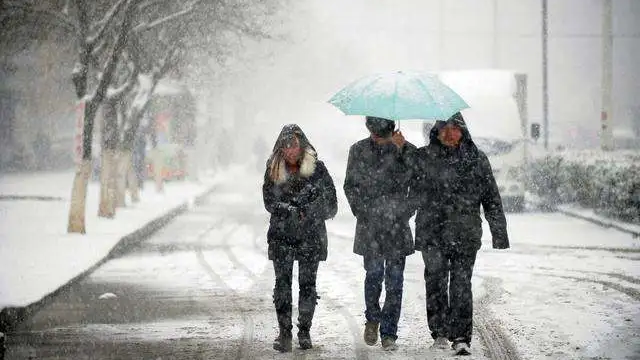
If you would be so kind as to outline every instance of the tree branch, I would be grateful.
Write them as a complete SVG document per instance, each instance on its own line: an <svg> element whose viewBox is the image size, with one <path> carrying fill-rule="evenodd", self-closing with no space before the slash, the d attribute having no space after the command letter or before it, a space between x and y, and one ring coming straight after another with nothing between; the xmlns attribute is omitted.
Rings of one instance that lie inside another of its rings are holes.
<svg viewBox="0 0 640 360"><path fill-rule="evenodd" d="M72 73L72 79L76 92L77 99L81 99L87 95L88 77L89 64L91 55L91 50L86 43L89 24L88 14L85 0L76 0L75 3L77 10L78 25L77 32L79 51L78 61L76 64Z"/></svg>
<svg viewBox="0 0 640 360"><path fill-rule="evenodd" d="M108 86L112 79L118 63L118 59L125 47L127 42L128 33L130 29L134 13L132 4L133 0L126 0L127 5L125 9L125 15L116 41L111 52L111 55L105 65L93 98L93 100L99 103L103 100Z"/></svg>
<svg viewBox="0 0 640 360"><path fill-rule="evenodd" d="M99 22L95 25L98 29L94 35L87 39L88 44L93 47L95 43L101 40L109 26L113 23L116 16L124 5L129 0L119 0L105 15Z"/></svg>
<svg viewBox="0 0 640 360"><path fill-rule="evenodd" d="M131 91L136 82L139 71L139 66L132 61L128 63L132 64L129 75L128 75L126 80L120 87L116 88L112 88L110 87L107 91L106 96L108 100L119 102L123 99L123 97Z"/></svg>
<svg viewBox="0 0 640 360"><path fill-rule="evenodd" d="M166 73L176 61L176 56L179 52L179 47L177 44L170 47L169 50L163 59L161 60L159 65L154 72L154 79L158 80L163 77Z"/></svg>
<svg viewBox="0 0 640 360"><path fill-rule="evenodd" d="M91 151L92 135L93 133L94 119L99 107L105 97L108 86L112 79L118 63L118 59L122 53L126 45L128 36L133 18L136 13L132 4L135 0L126 0L126 6L124 10L124 17L120 26L118 36L113 47L111 54L105 65L94 93L90 100L86 102L85 115L85 127L83 133L83 160L90 160L92 156ZM85 0L76 0L77 4L84 3Z"/></svg>
<svg viewBox="0 0 640 360"><path fill-rule="evenodd" d="M190 14L194 12L198 4L202 2L202 0L195 0L189 5L184 9L180 11L155 20L151 22L144 22L136 26L133 30L134 33L137 33L150 30L166 23L171 22L182 17Z"/></svg>
<svg viewBox="0 0 640 360"><path fill-rule="evenodd" d="M172 1L170 0L147 0L142 3L139 6L140 11L146 10L148 8L161 4L166 3Z"/></svg>

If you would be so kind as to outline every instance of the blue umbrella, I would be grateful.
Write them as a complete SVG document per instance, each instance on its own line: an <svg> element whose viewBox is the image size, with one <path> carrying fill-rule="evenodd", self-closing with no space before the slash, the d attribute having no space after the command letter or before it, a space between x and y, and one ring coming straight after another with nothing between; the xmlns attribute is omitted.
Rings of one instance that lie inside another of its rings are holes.
<svg viewBox="0 0 640 360"><path fill-rule="evenodd" d="M436 75L427 73L398 71L391 73L376 74L364 77L348 85L333 96L329 101L346 115L359 115L380 117L393 120L416 119L436 120L445 119L469 106L458 94L438 79Z"/></svg>

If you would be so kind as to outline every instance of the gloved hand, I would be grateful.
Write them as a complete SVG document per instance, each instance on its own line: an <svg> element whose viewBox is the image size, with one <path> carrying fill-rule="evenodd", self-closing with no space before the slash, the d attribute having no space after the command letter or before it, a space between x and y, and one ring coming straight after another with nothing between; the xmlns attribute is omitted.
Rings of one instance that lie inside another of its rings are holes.
<svg viewBox="0 0 640 360"><path fill-rule="evenodd" d="M301 208L297 206L289 205L288 209L289 215L291 218L296 219L301 219L303 216L303 212Z"/></svg>
<svg viewBox="0 0 640 360"><path fill-rule="evenodd" d="M275 212L281 215L285 215L293 213L298 211L298 208L295 206L285 202L277 202L275 206Z"/></svg>
<svg viewBox="0 0 640 360"><path fill-rule="evenodd" d="M306 184L300 191L298 195L293 199L293 203L300 207L304 207L316 199L319 193L317 187L310 183Z"/></svg>

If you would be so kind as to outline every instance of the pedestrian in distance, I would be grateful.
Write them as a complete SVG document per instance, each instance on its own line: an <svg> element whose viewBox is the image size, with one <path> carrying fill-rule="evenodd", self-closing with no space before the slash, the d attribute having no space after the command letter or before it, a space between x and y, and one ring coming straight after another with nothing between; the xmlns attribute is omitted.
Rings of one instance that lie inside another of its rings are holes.
<svg viewBox="0 0 640 360"><path fill-rule="evenodd" d="M469 355L472 337L473 298L471 281L476 255L481 246L482 229L481 206L490 228L493 249L509 249L506 220L499 191L488 158L474 143L461 114L457 113L445 121L438 121L430 131L430 143L415 152L413 175L410 190L411 207L417 209L415 249L421 251L425 267L424 271L428 325L434 340L433 349L448 349L450 345L458 355Z"/></svg>
<svg viewBox="0 0 640 360"><path fill-rule="evenodd" d="M366 273L364 285L365 308L365 318L364 341L371 346L376 344L380 335L382 347L386 350L396 350L398 323L401 311L405 263L406 257L414 253L413 237L409 225L409 220L413 213L409 209L407 198L411 176L410 162L415 146L405 140L401 132L394 131L395 125L394 121L376 117L366 117L366 126L370 133L370 136L353 144L349 151L344 190L352 212L356 219L356 228L353 251L357 254L363 256L364 268ZM381 309L380 303L383 281L385 286L386 294L384 304Z"/></svg>
<svg viewBox="0 0 640 360"><path fill-rule="evenodd" d="M267 162L263 186L263 197L265 208L271 215L267 236L268 242L268 258L273 261L275 276L275 284L273 297L279 329L279 333L273 344L273 348L281 352L292 352L292 275L294 262L298 260L299 293L298 310L298 341L302 349L312 349L310 331L317 301L316 281L319 262L327 259L328 242L325 221L334 217L337 212L337 199L334 183L324 163L318 159L316 151L298 125L292 124L283 127L275 143L272 153Z"/></svg>

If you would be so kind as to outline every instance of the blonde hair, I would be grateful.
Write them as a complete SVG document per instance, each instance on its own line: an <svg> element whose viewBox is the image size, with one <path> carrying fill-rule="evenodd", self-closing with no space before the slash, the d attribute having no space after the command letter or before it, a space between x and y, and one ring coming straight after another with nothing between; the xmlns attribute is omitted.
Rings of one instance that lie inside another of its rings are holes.
<svg viewBox="0 0 640 360"><path fill-rule="evenodd" d="M272 181L277 182L285 181L284 180L282 175L286 175L284 160L284 155L280 147L276 152L272 153L272 154L269 160L269 164L268 169L269 177Z"/></svg>

